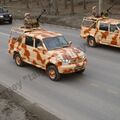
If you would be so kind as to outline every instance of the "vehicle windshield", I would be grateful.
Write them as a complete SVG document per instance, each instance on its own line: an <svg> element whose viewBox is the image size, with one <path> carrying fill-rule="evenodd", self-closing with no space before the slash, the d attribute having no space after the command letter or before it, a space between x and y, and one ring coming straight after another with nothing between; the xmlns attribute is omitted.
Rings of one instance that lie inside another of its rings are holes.
<svg viewBox="0 0 120 120"><path fill-rule="evenodd" d="M117 24L117 25L120 30L120 24Z"/></svg>
<svg viewBox="0 0 120 120"><path fill-rule="evenodd" d="M55 36L57 37L46 38L43 40L45 45L46 46L48 50L52 50L62 48L70 46L69 45L68 41L62 36Z"/></svg>
<svg viewBox="0 0 120 120"><path fill-rule="evenodd" d="M96 22L91 20L84 20L82 24L84 27L95 27L96 26Z"/></svg>
<svg viewBox="0 0 120 120"><path fill-rule="evenodd" d="M0 13L4 13L8 11L4 8L0 8Z"/></svg>

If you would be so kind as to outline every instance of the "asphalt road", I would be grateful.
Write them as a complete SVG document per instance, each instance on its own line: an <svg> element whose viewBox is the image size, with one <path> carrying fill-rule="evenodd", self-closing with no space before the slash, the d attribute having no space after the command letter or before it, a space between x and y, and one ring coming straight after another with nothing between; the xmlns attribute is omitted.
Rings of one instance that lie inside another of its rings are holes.
<svg viewBox="0 0 120 120"><path fill-rule="evenodd" d="M120 120L120 49L113 48L104 46L100 46L96 48L83 47L85 43L79 36L79 30L71 29L54 25L50 25L44 24L43 26L49 30L56 31L64 34L64 35L68 40L72 40L75 45L79 47L85 48L85 50L88 60L88 65L86 70L83 75L78 74L64 75L61 81L57 82L53 82L47 77L45 72L29 65L21 68L16 66L12 57L8 54L7 50L7 46L9 35L10 30L12 26L10 25L0 25L0 83L9 86L13 90L17 92L25 97L34 103L41 106L59 117L64 120ZM13 25L20 23L20 21L16 21Z"/></svg>

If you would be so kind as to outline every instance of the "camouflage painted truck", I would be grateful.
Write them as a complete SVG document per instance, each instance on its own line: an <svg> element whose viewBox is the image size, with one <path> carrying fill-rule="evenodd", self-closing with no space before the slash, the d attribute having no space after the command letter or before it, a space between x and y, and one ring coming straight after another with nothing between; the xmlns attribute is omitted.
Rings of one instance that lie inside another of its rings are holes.
<svg viewBox="0 0 120 120"><path fill-rule="evenodd" d="M102 44L110 46L119 47L120 47L120 19L102 18L104 17L95 18L97 17L85 17L83 20L81 27L81 31L80 33L81 37L85 39L90 47L94 47L98 45L98 44Z"/></svg>
<svg viewBox="0 0 120 120"><path fill-rule="evenodd" d="M79 72L81 73L85 71L87 60L85 54L81 50L76 48L72 46L72 43L67 41L63 36L62 34L45 30L40 28L35 28L30 29L22 28L13 28L11 32L11 33L8 46L8 50L9 52L13 57L15 61L15 63L19 66L23 66L25 62L26 63L30 64L39 68L40 68L44 69L51 80L59 80L61 75L62 74L66 74L75 72Z"/></svg>

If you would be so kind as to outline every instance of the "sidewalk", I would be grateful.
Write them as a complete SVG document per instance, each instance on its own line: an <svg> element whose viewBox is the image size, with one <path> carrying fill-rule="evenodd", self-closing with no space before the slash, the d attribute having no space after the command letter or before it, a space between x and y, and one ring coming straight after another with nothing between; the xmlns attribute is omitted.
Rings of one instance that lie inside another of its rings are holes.
<svg viewBox="0 0 120 120"><path fill-rule="evenodd" d="M55 116L42 108L34 103L32 103L23 97L11 90L7 88L0 84L0 120L61 120L59 119Z"/></svg>

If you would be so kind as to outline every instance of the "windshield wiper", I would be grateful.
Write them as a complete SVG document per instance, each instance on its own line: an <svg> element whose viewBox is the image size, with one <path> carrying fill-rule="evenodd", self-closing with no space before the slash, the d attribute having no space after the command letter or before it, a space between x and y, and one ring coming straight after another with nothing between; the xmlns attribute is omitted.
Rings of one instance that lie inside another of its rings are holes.
<svg viewBox="0 0 120 120"><path fill-rule="evenodd" d="M50 50L60 49L62 47L56 47Z"/></svg>
<svg viewBox="0 0 120 120"><path fill-rule="evenodd" d="M66 48L64 47L69 47L69 45L64 45L61 47Z"/></svg>

